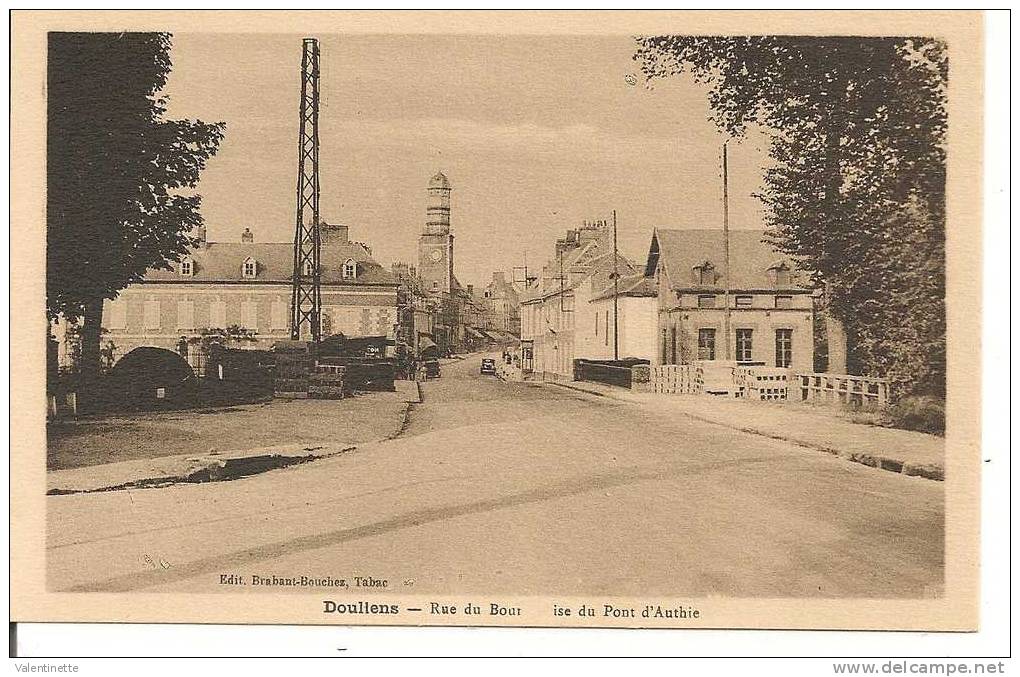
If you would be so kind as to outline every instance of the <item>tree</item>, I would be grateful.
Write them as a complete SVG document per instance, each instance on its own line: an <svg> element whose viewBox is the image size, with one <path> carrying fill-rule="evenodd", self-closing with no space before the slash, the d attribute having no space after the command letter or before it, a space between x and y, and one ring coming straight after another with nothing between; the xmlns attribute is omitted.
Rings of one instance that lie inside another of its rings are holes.
<svg viewBox="0 0 1020 677"><path fill-rule="evenodd" d="M224 123L165 119L167 100L158 96L170 72L171 35L164 33L50 33L48 53L47 200L47 314L52 318L61 316L70 321L82 320L82 374L86 382L98 375L103 302L131 283L141 279L146 269L170 266L195 243L187 233L201 224L200 196L189 192L223 139Z"/></svg>
<svg viewBox="0 0 1020 677"><path fill-rule="evenodd" d="M769 134L771 166L766 169L760 198L764 203L768 242L798 260L825 289L830 311L847 326L851 362L859 372L890 376L905 383L911 391L945 395L945 331L944 280L946 87L948 68L945 45L931 38L869 38L760 36L726 37L659 36L639 38L635 56L648 80L687 73L708 88L713 121L728 135L741 138L752 125Z"/></svg>

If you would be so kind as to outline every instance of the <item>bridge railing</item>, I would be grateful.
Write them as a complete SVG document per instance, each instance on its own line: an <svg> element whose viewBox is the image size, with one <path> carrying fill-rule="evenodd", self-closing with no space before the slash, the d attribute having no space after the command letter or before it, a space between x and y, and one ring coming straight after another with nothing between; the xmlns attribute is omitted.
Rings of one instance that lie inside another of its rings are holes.
<svg viewBox="0 0 1020 677"><path fill-rule="evenodd" d="M802 401L849 404L864 407L883 407L889 402L889 380L884 378L821 373L807 373L794 376L798 382L799 399Z"/></svg>

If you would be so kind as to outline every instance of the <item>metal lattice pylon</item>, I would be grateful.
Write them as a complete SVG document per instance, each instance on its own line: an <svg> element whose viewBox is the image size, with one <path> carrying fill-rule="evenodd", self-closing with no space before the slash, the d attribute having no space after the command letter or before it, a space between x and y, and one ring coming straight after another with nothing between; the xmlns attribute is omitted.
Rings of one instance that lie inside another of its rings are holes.
<svg viewBox="0 0 1020 677"><path fill-rule="evenodd" d="M319 106L319 47L317 39L305 38L303 44L298 161L296 228L294 242L294 260L291 314L291 339L296 340L308 339L317 343L320 339L321 293L320 288L319 173L319 145L318 128Z"/></svg>

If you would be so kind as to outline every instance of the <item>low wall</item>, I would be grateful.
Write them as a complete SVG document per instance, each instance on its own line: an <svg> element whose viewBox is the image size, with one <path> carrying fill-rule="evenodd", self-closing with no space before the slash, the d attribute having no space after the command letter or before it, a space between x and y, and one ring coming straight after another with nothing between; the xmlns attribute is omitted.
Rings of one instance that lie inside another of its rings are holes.
<svg viewBox="0 0 1020 677"><path fill-rule="evenodd" d="M637 366L648 366L648 361L635 358L616 361L608 360L591 360L577 359L573 361L573 380L594 382L631 389L633 382L633 368Z"/></svg>

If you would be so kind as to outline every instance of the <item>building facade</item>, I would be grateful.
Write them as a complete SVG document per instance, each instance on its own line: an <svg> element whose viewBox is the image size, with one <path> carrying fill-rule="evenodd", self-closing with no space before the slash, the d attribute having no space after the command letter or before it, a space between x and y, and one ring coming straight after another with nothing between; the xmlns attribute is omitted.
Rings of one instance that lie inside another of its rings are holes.
<svg viewBox="0 0 1020 677"><path fill-rule="evenodd" d="M592 297L587 303L577 306L577 358L604 360L636 358L654 362L656 358L656 333L658 300L653 278L646 277L642 272L621 277L617 285L611 283L603 290Z"/></svg>
<svg viewBox="0 0 1020 677"><path fill-rule="evenodd" d="M656 364L685 364L701 360L718 360L787 368L806 373L813 371L814 335L814 291L792 261L763 242L764 231L734 230L729 235L729 267L733 272L727 280L726 251L722 230L686 230L654 229L644 274L653 279L657 297Z"/></svg>
<svg viewBox="0 0 1020 677"><path fill-rule="evenodd" d="M571 379L573 374L573 359L584 356L580 352L587 343L589 305L612 284L614 270L621 275L629 276L640 272L633 264L620 255L614 264L611 228L604 222L598 222L567 231L565 238L557 240L553 257L543 268L536 280L526 291L520 303L522 368L547 379Z"/></svg>
<svg viewBox="0 0 1020 677"><path fill-rule="evenodd" d="M521 332L520 301L517 291L512 284L508 283L504 272L498 271L492 273L492 280L487 284L482 293L486 314L484 328L504 332L519 337Z"/></svg>
<svg viewBox="0 0 1020 677"><path fill-rule="evenodd" d="M248 228L242 233L240 242L206 242L203 229L198 232L200 242L170 270L148 270L143 280L128 286L104 307L105 338L116 344L118 356L142 345L178 350L182 342L210 329L225 329L235 326L253 333L255 340L236 347L268 348L290 336L291 287L293 268L293 245L289 243L258 243ZM396 336L398 281L372 258L369 246L349 240L348 226L321 224L321 249L322 335L342 333L347 336Z"/></svg>

